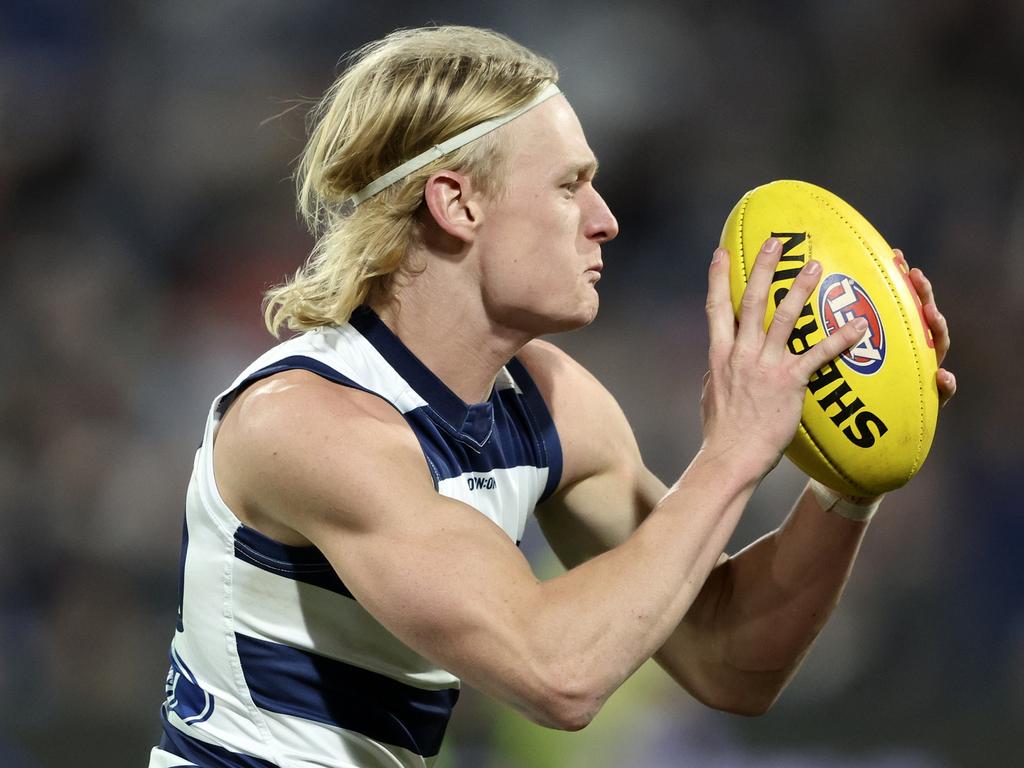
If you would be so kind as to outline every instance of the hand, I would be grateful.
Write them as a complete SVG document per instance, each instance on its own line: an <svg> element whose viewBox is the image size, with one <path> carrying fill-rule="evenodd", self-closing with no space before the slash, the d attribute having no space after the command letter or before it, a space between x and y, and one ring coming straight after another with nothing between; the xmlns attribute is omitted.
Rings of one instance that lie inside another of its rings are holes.
<svg viewBox="0 0 1024 768"><path fill-rule="evenodd" d="M950 346L950 340L947 321L937 308L931 283L919 268L912 268L910 272L911 281L922 303L924 316L933 336L939 369L936 376L940 407L944 406L952 398L956 391L956 379L952 372L941 367ZM905 258L900 249L894 249L894 253L898 258Z"/></svg>
<svg viewBox="0 0 1024 768"><path fill-rule="evenodd" d="M812 260L805 265L780 304L766 333L764 323L768 294L781 252L779 240L769 237L758 255L742 298L739 321L735 321L730 298L729 255L725 249L716 249L709 273L709 285L706 309L709 328L709 371L702 393L704 440L702 449L713 455L730 451L736 459L750 463L751 470L763 476L777 464L786 448L792 440L801 417L807 381L813 373L857 342L866 331L866 322L859 318L798 356L791 353L786 344L802 308L821 277L821 264Z"/></svg>
<svg viewBox="0 0 1024 768"><path fill-rule="evenodd" d="M933 337L939 369L936 376L940 407L944 406L956 392L956 380L953 373L940 367L949 349L950 341L947 322L937 308L931 283L919 268L914 268L910 270L911 282L922 304L923 313ZM871 497L855 497L839 494L841 498L859 505L869 505L881 499L883 495ZM893 249L894 254L900 259L906 261L901 249Z"/></svg>

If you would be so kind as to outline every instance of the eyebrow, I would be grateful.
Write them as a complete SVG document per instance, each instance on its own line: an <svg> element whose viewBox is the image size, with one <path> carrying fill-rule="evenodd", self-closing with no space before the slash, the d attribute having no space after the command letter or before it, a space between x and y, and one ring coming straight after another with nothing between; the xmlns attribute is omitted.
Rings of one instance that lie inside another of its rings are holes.
<svg viewBox="0 0 1024 768"><path fill-rule="evenodd" d="M596 157L591 160L574 162L568 165L564 168L563 175L574 174L578 177L588 175L592 177L596 175L599 168L599 162Z"/></svg>

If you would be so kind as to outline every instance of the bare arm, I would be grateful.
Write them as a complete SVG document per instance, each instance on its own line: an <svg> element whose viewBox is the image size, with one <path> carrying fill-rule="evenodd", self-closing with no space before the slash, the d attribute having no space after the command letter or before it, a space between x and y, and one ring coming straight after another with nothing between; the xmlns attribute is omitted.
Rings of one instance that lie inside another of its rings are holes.
<svg viewBox="0 0 1024 768"><path fill-rule="evenodd" d="M730 558L722 554L683 620L653 657L671 676L699 700L713 707L741 714L759 714L767 710L792 677L840 598L866 527L821 510L811 493L805 491L782 526ZM573 567L629 534L629 517L641 519L666 487L648 473L639 489L605 489L593 496L579 492L568 504L551 503L538 516L548 540L566 567ZM630 514L617 517L610 512L616 502ZM594 505L588 515L588 501Z"/></svg>
<svg viewBox="0 0 1024 768"><path fill-rule="evenodd" d="M407 645L480 689L511 704L542 724L569 729L585 726L610 693L664 642L694 599L731 532L757 479L753 472L742 474L720 460L697 457L677 486L690 501L685 508L677 500L659 506L624 544L557 578L539 583L513 541L475 509L436 494L415 436L393 408L370 394L341 388L303 372L291 372L253 386L228 413L217 439L219 481L227 494L246 489L238 505L278 522L320 547L360 603Z"/></svg>
<svg viewBox="0 0 1024 768"><path fill-rule="evenodd" d="M852 521L831 512L824 512L813 494L806 488L781 526L730 558L724 558L708 580L708 585L680 627L656 656L664 668L682 685L699 692L705 701L721 708L747 713L766 712L796 671L840 599L867 528L867 523ZM936 381L942 406L956 394L956 380L952 373L941 367L950 347L949 327L937 307L931 283L918 268L910 273L933 335L939 368Z"/></svg>
<svg viewBox="0 0 1024 768"><path fill-rule="evenodd" d="M839 601L867 526L821 510L810 491L804 490L783 525L721 563L708 581L706 593L655 658L680 683L697 692L708 705L743 714L765 713L790 680Z"/></svg>
<svg viewBox="0 0 1024 768"><path fill-rule="evenodd" d="M794 674L840 598L867 526L823 511L813 495L805 489L782 525L732 557L722 556L685 617L655 657L671 676L700 700L717 708L752 715L766 711ZM593 378L556 349L534 345L530 352L533 366L540 370L555 368L545 357L557 359L575 381L561 386L550 376L538 380L556 415L560 431L574 444L596 446L588 467L577 469L590 475L538 511L538 517L553 548L568 568L624 541L668 489L639 463L635 442L618 406ZM940 366L949 347L948 328L936 306L930 283L917 269L911 273L934 335ZM943 404L955 393L955 377L940 367L937 382ZM591 436L594 423L602 425L602 437ZM595 420L594 412L613 414Z"/></svg>

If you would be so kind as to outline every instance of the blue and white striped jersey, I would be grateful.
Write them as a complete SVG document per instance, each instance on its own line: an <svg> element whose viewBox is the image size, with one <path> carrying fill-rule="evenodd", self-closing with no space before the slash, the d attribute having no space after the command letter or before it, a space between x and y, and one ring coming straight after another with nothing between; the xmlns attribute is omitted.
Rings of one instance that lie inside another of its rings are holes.
<svg viewBox="0 0 1024 768"><path fill-rule="evenodd" d="M164 736L151 755L150 768L178 766L313 768L423 767L435 762L461 681L404 645L373 618L353 597L319 549L283 545L242 524L219 496L213 472L213 436L217 423L238 393L255 381L289 369L305 369L341 385L369 391L393 404L415 432L439 494L468 503L519 543L529 513L557 486L561 471L561 447L548 410L526 370L515 358L500 372L488 402L467 406L409 351L371 310L361 307L347 325L321 328L284 342L257 359L213 402L187 493L180 575L180 602L162 713Z"/></svg>

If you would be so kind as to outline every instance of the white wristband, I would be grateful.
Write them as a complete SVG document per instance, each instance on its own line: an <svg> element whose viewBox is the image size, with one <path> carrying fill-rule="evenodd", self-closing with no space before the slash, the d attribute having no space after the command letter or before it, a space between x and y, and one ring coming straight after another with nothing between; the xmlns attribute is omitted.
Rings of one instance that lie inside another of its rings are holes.
<svg viewBox="0 0 1024 768"><path fill-rule="evenodd" d="M833 512L848 519L856 521L869 521L880 505L881 497L877 499L872 503L867 505L860 505L844 499L836 492L813 479L810 479L808 486L817 501L824 511Z"/></svg>

